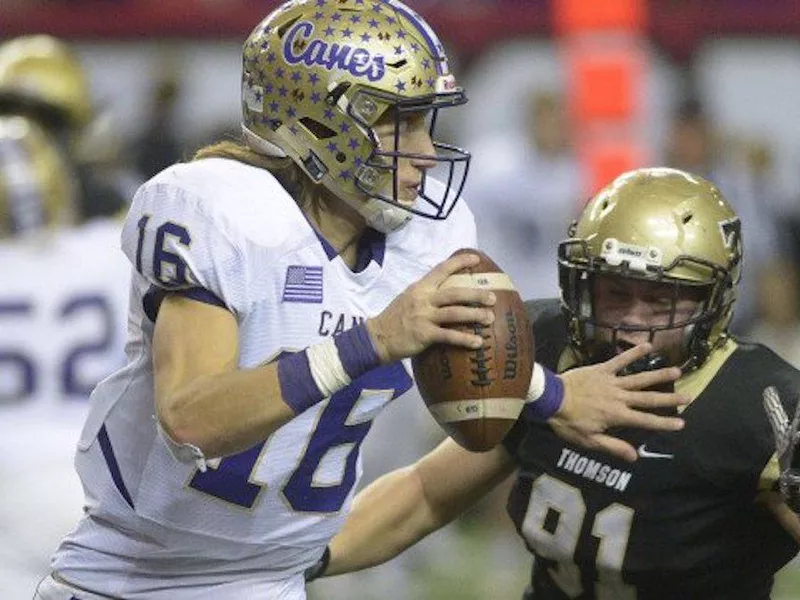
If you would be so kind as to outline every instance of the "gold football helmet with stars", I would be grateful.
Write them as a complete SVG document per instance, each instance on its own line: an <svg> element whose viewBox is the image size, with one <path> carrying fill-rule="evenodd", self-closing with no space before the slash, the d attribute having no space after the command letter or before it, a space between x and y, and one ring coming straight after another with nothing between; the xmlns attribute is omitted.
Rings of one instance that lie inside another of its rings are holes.
<svg viewBox="0 0 800 600"><path fill-rule="evenodd" d="M285 3L257 26L244 44L242 90L243 130L248 146L263 154L291 157L313 181L322 185L360 212L371 226L385 232L400 228L411 216L410 212L438 220L448 217L465 183L470 158L468 152L436 140L433 136L437 110L465 104L466 96L449 71L448 61L438 37L420 16L397 0L300 0ZM430 132L437 155L423 157L449 169L442 178L447 183L445 192L433 192L424 179L414 206L407 208L398 203L397 160L419 156L380 147L373 126L384 114L394 117L396 128L411 113L427 113L430 117Z"/></svg>
<svg viewBox="0 0 800 600"><path fill-rule="evenodd" d="M570 238L560 244L558 253L562 306L567 316L572 344L588 358L592 358L594 335L598 328L611 329L615 340L619 331L642 330L629 325L600 322L595 314L593 298L593 284L596 274L606 274L670 284L673 289L671 315L666 326L647 328L651 342L659 329L684 328L685 361L681 366L685 370L699 367L713 349L722 343L727 335L742 265L742 244L740 220L718 189L705 179L679 170L664 168L646 168L625 173L617 178L590 201L569 231ZM675 318L676 302L680 291L687 286L704 291L701 308L688 320L678 323Z"/></svg>

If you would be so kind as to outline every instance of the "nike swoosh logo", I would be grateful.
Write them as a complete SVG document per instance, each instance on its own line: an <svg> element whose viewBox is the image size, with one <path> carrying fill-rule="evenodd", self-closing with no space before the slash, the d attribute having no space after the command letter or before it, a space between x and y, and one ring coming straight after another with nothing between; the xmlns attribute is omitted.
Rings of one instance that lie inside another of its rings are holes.
<svg viewBox="0 0 800 600"><path fill-rule="evenodd" d="M645 444L641 444L637 450L639 457L643 458L664 459L674 459L674 454L668 454L648 451Z"/></svg>

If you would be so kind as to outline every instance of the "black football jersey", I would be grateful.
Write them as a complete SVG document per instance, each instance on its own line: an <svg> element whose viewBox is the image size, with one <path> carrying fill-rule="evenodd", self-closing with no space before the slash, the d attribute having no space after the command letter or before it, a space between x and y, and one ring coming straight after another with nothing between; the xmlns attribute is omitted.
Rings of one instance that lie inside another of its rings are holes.
<svg viewBox="0 0 800 600"><path fill-rule="evenodd" d="M541 600L768 600L774 574L799 551L796 543L755 499L760 490L773 487L778 474L773 434L763 407L762 392L769 384L778 387L787 413L792 416L800 387L800 373L763 346L729 341L698 370L679 379L676 389L694 399L682 412L686 426L681 432L615 432L635 444L640 457L634 464L564 442L546 425L518 421L504 442L521 466L507 508L519 532L536 557L526 598ZM536 338L536 360L552 369L563 369L567 341L565 321L555 300L527 303Z"/></svg>

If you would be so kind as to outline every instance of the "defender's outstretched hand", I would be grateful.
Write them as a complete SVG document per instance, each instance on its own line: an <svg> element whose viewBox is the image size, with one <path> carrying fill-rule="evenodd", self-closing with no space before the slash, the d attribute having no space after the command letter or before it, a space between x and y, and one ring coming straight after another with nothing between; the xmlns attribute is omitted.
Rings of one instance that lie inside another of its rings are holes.
<svg viewBox="0 0 800 600"><path fill-rule="evenodd" d="M660 416L640 410L686 405L690 400L679 394L653 391L647 389L679 379L681 372L679 368L673 367L623 376L617 374L625 367L649 354L652 349L651 344L645 343L634 347L602 363L574 369L561 374L565 389L564 401L556 414L548 421L558 435L566 440L588 448L604 451L632 462L637 459L637 451L630 443L605 433L610 428L619 426L671 431L682 429L684 422L680 418Z"/></svg>

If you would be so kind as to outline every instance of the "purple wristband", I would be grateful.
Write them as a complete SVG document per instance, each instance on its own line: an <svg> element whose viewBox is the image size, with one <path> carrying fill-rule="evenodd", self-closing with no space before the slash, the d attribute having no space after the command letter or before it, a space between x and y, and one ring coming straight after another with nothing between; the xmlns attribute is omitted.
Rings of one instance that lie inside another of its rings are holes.
<svg viewBox="0 0 800 600"><path fill-rule="evenodd" d="M365 324L363 323L332 338L340 363L339 376L334 375L332 389L321 390L316 383L309 360L309 353L305 351L295 353L282 357L277 364L278 377L284 402L298 415L322 400L328 395L338 391L337 386L347 384L347 377L352 381L381 363ZM323 387L329 378L319 379ZM335 357L329 358L329 362L335 362ZM331 344L329 338L324 344ZM318 370L321 365L314 365Z"/></svg>
<svg viewBox="0 0 800 600"><path fill-rule="evenodd" d="M308 358L305 350L282 357L277 364L278 377L283 398L286 404L290 406L297 416L324 398L322 393L317 386L311 373Z"/></svg>
<svg viewBox="0 0 800 600"><path fill-rule="evenodd" d="M542 367L545 378L545 387L541 396L535 401L528 403L525 408L525 414L528 419L538 422L544 422L556 414L563 402L564 396L564 385L562 379L547 368Z"/></svg>
<svg viewBox="0 0 800 600"><path fill-rule="evenodd" d="M364 322L342 333L334 338L335 344L341 361L345 371L352 380L380 365L380 359Z"/></svg>

